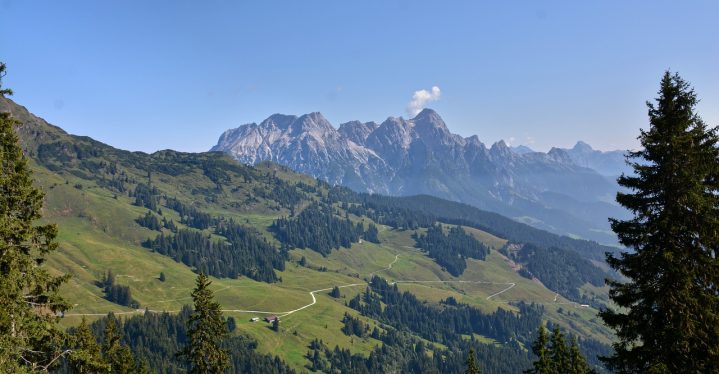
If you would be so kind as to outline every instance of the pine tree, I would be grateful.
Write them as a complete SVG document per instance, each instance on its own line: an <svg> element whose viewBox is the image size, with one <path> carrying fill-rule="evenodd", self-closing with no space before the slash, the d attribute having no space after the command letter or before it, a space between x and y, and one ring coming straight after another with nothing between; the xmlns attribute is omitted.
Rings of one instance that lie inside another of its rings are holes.
<svg viewBox="0 0 719 374"><path fill-rule="evenodd" d="M695 91L678 75L665 72L656 103L647 103L651 129L640 134L642 149L628 155L636 175L622 175L618 180L619 184L631 191L617 193L617 201L633 213L633 218L626 220L611 220L611 224L621 243L634 251L621 253L618 257L608 255L607 262L627 279L626 283L610 281L610 298L620 309L605 309L600 314L605 323L616 331L619 341L614 344L614 355L604 359L610 368L620 372L691 373L719 372L719 243L719 156L717 129L709 129L694 111L697 101Z"/></svg>
<svg viewBox="0 0 719 374"><path fill-rule="evenodd" d="M338 286L334 286L329 295L334 298L338 298L341 297L341 293L340 290Z"/></svg>
<svg viewBox="0 0 719 374"><path fill-rule="evenodd" d="M552 366L554 367L555 372L559 373L566 372L570 365L570 354L568 350L564 336L558 327L555 327L551 339L551 343L550 354Z"/></svg>
<svg viewBox="0 0 719 374"><path fill-rule="evenodd" d="M142 359L144 360L140 360L137 367L137 374L150 374L152 373L146 360Z"/></svg>
<svg viewBox="0 0 719 374"><path fill-rule="evenodd" d="M569 360L570 368L569 372L573 374L590 374L595 372L589 367L585 357L582 354L577 343L576 337L572 337L570 349L569 354Z"/></svg>
<svg viewBox="0 0 719 374"><path fill-rule="evenodd" d="M227 327L222 314L219 303L215 302L213 294L209 287L212 283L204 273L200 273L196 282L196 287L192 294L194 309L188 321L187 332L189 344L178 354L189 361L192 373L204 374L209 373L223 373L230 365L228 353L220 348L220 343L227 335Z"/></svg>
<svg viewBox="0 0 719 374"><path fill-rule="evenodd" d="M475 352L473 348L470 348L467 358L466 363L466 369L464 373L467 374L478 374L481 372L478 366L477 367Z"/></svg>
<svg viewBox="0 0 719 374"><path fill-rule="evenodd" d="M532 346L533 353L537 356L537 360L533 361L533 369L524 370L526 374L552 374L555 372L548 349L549 339L546 328L542 325L538 331L538 336Z"/></svg>
<svg viewBox="0 0 719 374"><path fill-rule="evenodd" d="M109 364L111 368L111 372L117 374L129 374L134 373L136 367L134 358L129 348L121 343L122 336L118 326L119 322L111 312L107 317L107 323L104 330L104 338L102 348L103 357Z"/></svg>
<svg viewBox="0 0 719 374"><path fill-rule="evenodd" d="M21 372L46 370L71 352L62 349L66 335L56 328L57 315L67 310L69 306L58 294L59 287L68 280L68 276L52 276L43 265L47 255L57 248L55 240L58 228L54 225L36 225L40 218L44 194L34 186L30 170L13 127L18 124L9 113L0 113L0 367L6 372ZM5 74L5 64L0 63L0 96L13 94L11 90L2 88L2 78Z"/></svg>
<svg viewBox="0 0 719 374"><path fill-rule="evenodd" d="M70 338L70 345L72 349L68 359L68 363L72 372L81 374L86 373L105 373L110 371L110 366L102 359L101 349L95 337L87 324L86 320L83 316L80 326L77 327L74 333Z"/></svg>

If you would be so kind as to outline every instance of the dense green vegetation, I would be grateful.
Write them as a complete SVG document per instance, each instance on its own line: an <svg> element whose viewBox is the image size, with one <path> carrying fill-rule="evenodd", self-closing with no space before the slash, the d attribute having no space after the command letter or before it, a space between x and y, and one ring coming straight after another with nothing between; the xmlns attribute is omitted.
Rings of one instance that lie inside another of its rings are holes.
<svg viewBox="0 0 719 374"><path fill-rule="evenodd" d="M136 221L140 226L156 231L160 231L164 226L153 212L149 210L146 214L137 218Z"/></svg>
<svg viewBox="0 0 719 374"><path fill-rule="evenodd" d="M121 344L129 348L133 356L137 357L155 372L162 373L185 373L188 369L188 364L174 357L188 342L187 325L193 309L185 306L179 314L157 313L147 313L139 316L135 316L123 321L111 315L98 320L90 325L94 340L102 342L105 338L105 333L109 320L113 320L116 325ZM236 335L229 337L220 343L222 349L228 352L231 368L229 372L234 373L291 373L295 372L280 360L273 356L257 353L257 343L245 337Z"/></svg>
<svg viewBox="0 0 719 374"><path fill-rule="evenodd" d="M544 326L540 326L537 338L532 345L532 350L536 357L532 369L526 370L525 373L530 374L551 374L556 373L579 374L588 374L596 372L590 366L585 358L580 351L576 338L572 337L570 346L567 343L564 335L558 327L554 329L551 337L548 336L547 331Z"/></svg>
<svg viewBox="0 0 719 374"><path fill-rule="evenodd" d="M59 287L68 280L68 276L51 274L44 265L49 254L56 250L57 226L51 224L39 225L44 196L41 190L34 186L27 160L24 156L14 129L16 122L8 113L0 112L0 367L6 373L22 373L46 369L68 353L62 350L65 338L64 334L56 328L57 315L70 307L59 294ZM13 93L8 89L3 89L1 80L5 73L5 64L0 62L0 98Z"/></svg>
<svg viewBox="0 0 719 374"><path fill-rule="evenodd" d="M121 305L136 309L140 307L140 304L132 298L131 291L128 286L120 285L116 284L116 277L110 269L103 277L103 278L98 284L103 290L106 299L111 302Z"/></svg>
<svg viewBox="0 0 719 374"><path fill-rule="evenodd" d="M465 258L471 258L484 260L489 252L487 247L470 235L467 235L462 228L456 226L449 229L447 234L445 234L441 225L434 225L429 227L426 234L414 235L418 247L422 249L449 273L455 276L461 275L467 267Z"/></svg>
<svg viewBox="0 0 719 374"><path fill-rule="evenodd" d="M364 315L399 329L416 334L430 341L446 344L457 344L463 335L479 334L504 343L528 342L535 328L539 325L543 311L541 306L518 303L519 314L502 309L490 314L483 313L478 309L465 304L451 305L447 303L442 307L427 305L408 292L401 292L396 284L392 285L382 278L376 276L371 279L369 288L362 294L350 300L348 306L359 311Z"/></svg>
<svg viewBox="0 0 719 374"><path fill-rule="evenodd" d="M331 206L315 203L306 208L294 218L280 218L273 223L271 228L275 233L278 240L294 247L301 248L309 248L326 256L334 249L342 247L349 248L352 243L358 242L365 232L362 223L354 224L349 218L341 219L336 217Z"/></svg>
<svg viewBox="0 0 719 374"><path fill-rule="evenodd" d="M220 347L220 343L228 336L228 328L221 310L220 304L215 301L213 292L209 288L212 283L204 273L200 273L197 278L196 287L192 293L194 307L187 322L187 343L179 353L178 357L183 359L188 363L190 368L189 372L195 374L215 373L220 374L225 372L230 366L228 351Z"/></svg>
<svg viewBox="0 0 719 374"><path fill-rule="evenodd" d="M456 374L464 373L466 368L464 359L471 349L476 352L478 366L482 373L495 374L521 371L530 365L530 355L522 350L497 347L493 345L482 344L472 339L461 341L450 349L441 348L388 327L387 331L375 336L383 342L371 351L368 356L354 354L349 350L338 347L330 348L320 341L313 341L306 356L310 362L305 368L314 371L341 373L347 372L367 374L385 372L397 372L423 374L441 373Z"/></svg>
<svg viewBox="0 0 719 374"><path fill-rule="evenodd" d="M156 187L147 185L143 183L138 183L133 192L130 193L130 197L134 197L135 201L134 202L135 205L147 208L153 211L157 211L159 205L160 199L159 192Z"/></svg>
<svg viewBox="0 0 719 374"><path fill-rule="evenodd" d="M513 253L512 258L525 266L527 276L534 276L550 289L570 299L578 301L582 300L582 295L580 295L579 288L586 283L599 287L603 285L607 276L602 270L598 268L575 252L554 247L540 248L530 244L526 244L518 251Z"/></svg>
<svg viewBox="0 0 719 374"><path fill-rule="evenodd" d="M719 136L716 128L708 127L694 111L698 100L692 88L679 75L666 72L661 82L659 96L654 103L648 103L650 128L639 136L643 148L629 155L635 174L620 176L618 183L629 190L617 194L617 201L635 215L629 220L612 220L611 224L621 243L634 251L608 256L608 263L625 277L626 281L612 281L609 295L618 308L605 310L600 314L606 324L616 330L619 340L614 346L615 352L607 361L610 367L621 372L686 373L701 373L719 372L719 253L719 209Z"/></svg>
<svg viewBox="0 0 719 374"><path fill-rule="evenodd" d="M217 277L237 278L240 274L259 281L272 282L279 280L273 269L284 269L284 257L280 252L261 238L239 225L229 222L217 229L228 240L216 239L209 235L201 232L187 229L180 229L174 234L161 234L154 239L147 239L142 245L194 268L199 272L205 272Z"/></svg>
<svg viewBox="0 0 719 374"><path fill-rule="evenodd" d="M202 230L206 229L217 223L215 219L214 221L211 215L193 207L185 204L174 198L166 198L166 206L170 209L174 210L180 215L180 223L184 224L190 227Z"/></svg>

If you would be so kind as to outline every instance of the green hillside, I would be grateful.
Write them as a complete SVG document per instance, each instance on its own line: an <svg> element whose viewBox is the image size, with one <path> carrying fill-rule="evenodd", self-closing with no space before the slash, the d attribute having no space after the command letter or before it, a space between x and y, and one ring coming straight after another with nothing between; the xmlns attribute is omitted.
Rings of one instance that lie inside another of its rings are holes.
<svg viewBox="0 0 719 374"><path fill-rule="evenodd" d="M338 347L366 357L383 342L372 336L347 335L341 331L346 314L384 333L397 328L405 335L441 350L454 342L449 338L433 341L411 327L401 329L350 306L350 300L364 293L372 276L380 277L439 310L455 310L445 304L449 298L489 315L503 309L519 317L524 304L534 304L543 311L540 318L590 342L586 347L610 343L613 337L595 316L607 289L582 281L577 285L551 274L521 272L541 260L551 245L560 260L570 258L579 275L585 265L602 272L589 261L600 258L604 248L593 243L556 236L477 209L428 197L400 199L361 194L331 186L270 163L253 167L242 165L219 153L195 154L167 151L149 154L119 150L86 137L73 136L45 122L9 100L0 98L0 111L9 111L22 122L18 130L34 171L34 177L45 192L44 221L59 224L59 250L49 259L50 268L72 275L72 280L63 288L63 294L74 306L61 321L66 327L78 324L82 316L95 320L111 311L122 317L141 315L145 310L177 312L188 303L198 268L214 276L212 287L227 316L234 316L239 324L235 333L248 336L257 342L259 351L278 356L294 369L303 370L312 364L306 353L316 339L329 348ZM455 225L490 250L485 259L459 257L467 266L457 277L444 269L413 238L439 222L447 233ZM526 355L526 335L506 340L475 333L464 337L492 347L501 355ZM115 285L127 290L140 307L125 306L111 300L99 283L108 271L113 272ZM250 318L278 314L282 322L280 332L272 331L265 322L250 322ZM549 281L569 287L561 296L543 285ZM527 244L539 248L531 256L517 256ZM334 286L341 288L339 298L328 295ZM154 223L137 223L145 215ZM369 227L377 227L376 239ZM444 209L431 208L445 203Z"/></svg>

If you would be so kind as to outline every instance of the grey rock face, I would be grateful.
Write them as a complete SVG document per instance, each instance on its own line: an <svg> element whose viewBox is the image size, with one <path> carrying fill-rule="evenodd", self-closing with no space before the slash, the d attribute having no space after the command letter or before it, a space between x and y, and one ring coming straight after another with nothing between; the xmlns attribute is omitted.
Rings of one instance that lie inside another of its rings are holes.
<svg viewBox="0 0 719 374"><path fill-rule="evenodd" d="M584 203L601 204L605 211L622 213L617 208L602 201L616 192L617 187L613 182L587 167L590 163L578 164L572 151L555 148L548 152L515 152L501 140L488 148L475 136L465 138L451 133L442 118L433 110L425 109L412 119L390 117L381 123L353 121L342 124L337 130L319 113L312 113L298 117L276 114L258 124L252 123L225 132L211 150L225 152L241 162L251 164L269 160L335 184L345 185L356 190L394 195L428 194L463 202L525 220L545 229L610 242L614 240L611 235L596 233L608 231L607 216L593 217L590 209L579 209Z"/></svg>

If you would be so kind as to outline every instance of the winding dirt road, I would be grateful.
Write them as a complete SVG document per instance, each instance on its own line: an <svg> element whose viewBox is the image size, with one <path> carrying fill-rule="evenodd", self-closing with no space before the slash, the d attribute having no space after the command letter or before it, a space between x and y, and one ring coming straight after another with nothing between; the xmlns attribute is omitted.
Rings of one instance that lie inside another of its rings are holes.
<svg viewBox="0 0 719 374"><path fill-rule="evenodd" d="M408 284L458 283L480 284L497 285L504 285L508 286L500 291L486 297L487 300L504 293L515 287L517 283L511 282L499 282L481 281L459 280L442 281L438 280L399 280L389 283L392 285L401 283ZM335 286L309 291L312 301L304 306L288 311L281 312L258 310L230 309L223 309L222 312L246 313L263 314L271 314L284 317L311 307L317 303L316 293L331 291ZM157 313L165 312L174 313L179 312L179 310L166 310L139 309L132 311L128 311L112 312L116 315L143 314L146 311ZM399 253L392 262L386 267L367 274L371 277L377 273L385 271L391 270L393 265L399 260ZM108 313L65 313L64 317L79 316L104 316ZM336 286L339 288L344 288L360 286L368 286L367 282L355 283ZM172 299L174 300L154 301L158 303L179 300L181 299ZM557 303L558 293L554 298L553 302ZM216 292L232 287L228 286L214 292Z"/></svg>

